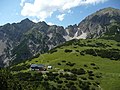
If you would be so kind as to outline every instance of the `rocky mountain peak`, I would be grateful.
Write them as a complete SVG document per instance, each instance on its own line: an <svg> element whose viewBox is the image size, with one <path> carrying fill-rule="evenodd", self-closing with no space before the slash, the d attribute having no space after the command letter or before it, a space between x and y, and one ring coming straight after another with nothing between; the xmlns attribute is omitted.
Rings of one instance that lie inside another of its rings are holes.
<svg viewBox="0 0 120 90"><path fill-rule="evenodd" d="M110 7L106 8L105 8L98 11L92 14L87 17L81 22L78 24L79 30L80 33L82 31L87 33L87 38L93 38L94 36L94 38L100 35L100 34L105 32L106 30L105 31L105 26L111 24L111 22L114 22L112 21L116 22L120 22L120 10L118 9L113 8Z"/></svg>
<svg viewBox="0 0 120 90"><path fill-rule="evenodd" d="M92 38L96 38L100 37L104 35L109 35L105 33L108 32L110 33L108 34L115 36L114 34L116 34L116 40L118 40L120 36L117 34L116 33L120 31L120 27L119 29L118 26L114 26L110 29L107 27L111 25L111 23L118 22L120 23L120 10L113 8L109 7L100 10L92 14L87 17L77 25L78 24L73 25L69 25L69 26L65 28L61 26L53 25L50 26L45 22L44 21L36 23L33 22L27 18L18 23L8 24L1 26L0 27L0 47L1 45L0 52L0 65L3 64L8 64L7 62L11 61L11 60L16 62L24 60L29 58L39 53L43 53L49 50L58 45L62 44L67 41L74 39L81 39ZM113 30L116 29L116 32Z"/></svg>
<svg viewBox="0 0 120 90"><path fill-rule="evenodd" d="M23 20L19 23L26 23L33 22L29 19L27 18Z"/></svg>
<svg viewBox="0 0 120 90"><path fill-rule="evenodd" d="M111 8L113 7L110 7L102 9L97 12L96 13L96 14L101 15L107 14L111 16L120 15L120 10L119 9Z"/></svg>

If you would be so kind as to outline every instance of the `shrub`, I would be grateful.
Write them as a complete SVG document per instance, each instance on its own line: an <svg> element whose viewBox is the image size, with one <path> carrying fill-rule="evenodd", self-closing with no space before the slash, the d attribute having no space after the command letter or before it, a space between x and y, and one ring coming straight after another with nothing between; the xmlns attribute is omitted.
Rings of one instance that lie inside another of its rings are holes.
<svg viewBox="0 0 120 90"><path fill-rule="evenodd" d="M84 67L88 67L85 63L84 66Z"/></svg>
<svg viewBox="0 0 120 90"><path fill-rule="evenodd" d="M56 78L53 76L48 76L48 79L52 81Z"/></svg>
<svg viewBox="0 0 120 90"><path fill-rule="evenodd" d="M73 47L76 48L78 47Z"/></svg>
<svg viewBox="0 0 120 90"><path fill-rule="evenodd" d="M81 68L77 70L77 74L80 75L85 74L87 72L82 68Z"/></svg>
<svg viewBox="0 0 120 90"><path fill-rule="evenodd" d="M70 72L70 69L64 69L65 73L66 71Z"/></svg>
<svg viewBox="0 0 120 90"><path fill-rule="evenodd" d="M66 75L65 73L64 78L66 78L66 80L71 80L76 81L77 80L77 76L72 74L71 75L67 74Z"/></svg>
<svg viewBox="0 0 120 90"><path fill-rule="evenodd" d="M81 79L86 80L88 79L85 77L81 77Z"/></svg>
<svg viewBox="0 0 120 90"><path fill-rule="evenodd" d="M31 65L24 64L20 66L14 66L9 70L14 71L19 71L28 69L30 66Z"/></svg>
<svg viewBox="0 0 120 90"><path fill-rule="evenodd" d="M66 53L71 52L72 52L72 50L66 49L65 50Z"/></svg>
<svg viewBox="0 0 120 90"><path fill-rule="evenodd" d="M90 90L90 87L88 82L81 82L83 83L79 84L79 87L83 90Z"/></svg>
<svg viewBox="0 0 120 90"><path fill-rule="evenodd" d="M99 69L99 67L93 67L93 69Z"/></svg>
<svg viewBox="0 0 120 90"><path fill-rule="evenodd" d="M61 65L61 63L58 63L58 65Z"/></svg>
<svg viewBox="0 0 120 90"><path fill-rule="evenodd" d="M53 73L53 77L54 75L55 77L59 75L58 73Z"/></svg>
<svg viewBox="0 0 120 90"><path fill-rule="evenodd" d="M67 62L66 65L70 66L74 66L75 64L76 63Z"/></svg>
<svg viewBox="0 0 120 90"><path fill-rule="evenodd" d="M64 60L62 60L62 62L67 62Z"/></svg>
<svg viewBox="0 0 120 90"><path fill-rule="evenodd" d="M56 79L57 80L59 80L58 76Z"/></svg>
<svg viewBox="0 0 120 90"><path fill-rule="evenodd" d="M57 82L58 84L62 84L64 82L62 80L58 80Z"/></svg>
<svg viewBox="0 0 120 90"><path fill-rule="evenodd" d="M83 50L82 52L81 50L80 55L84 56L85 54Z"/></svg>
<svg viewBox="0 0 120 90"><path fill-rule="evenodd" d="M48 52L51 54L55 52L57 52L57 50L56 49L52 49Z"/></svg>
<svg viewBox="0 0 120 90"><path fill-rule="evenodd" d="M83 68L77 69L74 68L70 71L74 74L81 75L86 73L86 72Z"/></svg>
<svg viewBox="0 0 120 90"><path fill-rule="evenodd" d="M95 66L95 63L91 63L92 66Z"/></svg>
<svg viewBox="0 0 120 90"><path fill-rule="evenodd" d="M58 88L62 88L62 85L57 85Z"/></svg>
<svg viewBox="0 0 120 90"><path fill-rule="evenodd" d="M94 72L90 70L86 71L89 73L93 73Z"/></svg>
<svg viewBox="0 0 120 90"><path fill-rule="evenodd" d="M65 73L64 76L65 78L69 77L69 74Z"/></svg>
<svg viewBox="0 0 120 90"><path fill-rule="evenodd" d="M99 75L97 75L96 78L101 78L101 76Z"/></svg>
<svg viewBox="0 0 120 90"><path fill-rule="evenodd" d="M63 82L68 83L68 81L66 80Z"/></svg>
<svg viewBox="0 0 120 90"><path fill-rule="evenodd" d="M74 84L75 83L70 81L69 83L71 86L74 85Z"/></svg>
<svg viewBox="0 0 120 90"><path fill-rule="evenodd" d="M67 83L66 85L69 89L71 86L71 85Z"/></svg>
<svg viewBox="0 0 120 90"><path fill-rule="evenodd" d="M74 50L77 52L79 52L79 50Z"/></svg>
<svg viewBox="0 0 120 90"><path fill-rule="evenodd" d="M98 85L100 84L98 81L94 82Z"/></svg>
<svg viewBox="0 0 120 90"><path fill-rule="evenodd" d="M77 90L76 86L72 85L70 88L70 90Z"/></svg>
<svg viewBox="0 0 120 90"><path fill-rule="evenodd" d="M60 77L64 77L63 73L60 73L59 77L62 78Z"/></svg>
<svg viewBox="0 0 120 90"><path fill-rule="evenodd" d="M90 76L88 77L90 80L94 80L94 78Z"/></svg>
<svg viewBox="0 0 120 90"><path fill-rule="evenodd" d="M77 69L75 68L74 68L70 71L74 74L78 73L77 72Z"/></svg>

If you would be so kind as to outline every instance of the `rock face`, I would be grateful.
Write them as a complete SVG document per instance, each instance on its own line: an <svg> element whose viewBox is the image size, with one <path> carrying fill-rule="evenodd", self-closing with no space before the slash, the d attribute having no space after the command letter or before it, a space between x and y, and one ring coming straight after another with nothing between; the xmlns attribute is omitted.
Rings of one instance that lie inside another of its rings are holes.
<svg viewBox="0 0 120 90"><path fill-rule="evenodd" d="M120 10L112 8L106 8L98 11L87 17L81 22L77 25L78 24L67 26L69 27L64 28L61 26L54 25L50 26L45 23L46 22L41 22L35 23L27 19L20 21L22 22L10 24L9 23L3 26L0 26L0 65L5 66L5 65L7 66L14 63L19 62L23 60L31 58L33 56L34 56L39 53L44 53L54 47L72 39L78 39L83 38L81 39L92 38L98 38L102 36L106 33L108 32L108 26L112 24L110 23L120 23ZM120 30L119 28L118 28L115 29L118 31Z"/></svg>
<svg viewBox="0 0 120 90"><path fill-rule="evenodd" d="M80 22L78 26L80 31L79 30L80 34L82 30L83 32L87 33L87 38L95 38L100 36L104 33L106 32L106 27L104 26L110 25L112 23L116 22L120 22L120 10L119 9L109 8L111 7L103 9L102 9L85 18L82 22Z"/></svg>
<svg viewBox="0 0 120 90"><path fill-rule="evenodd" d="M34 56L39 53L43 53L54 47L63 43L66 41L64 37L63 39L63 35L66 35L66 33L65 29L61 26L55 26L57 25L50 26L48 25L44 22L35 23L29 20L30 19L24 19L26 20L22 20L20 23L16 23L10 24L9 23L5 25L0 27L0 65L5 66L3 65L7 65L7 66L12 63L12 64L18 62L22 61L23 60L31 58L33 56Z"/></svg>

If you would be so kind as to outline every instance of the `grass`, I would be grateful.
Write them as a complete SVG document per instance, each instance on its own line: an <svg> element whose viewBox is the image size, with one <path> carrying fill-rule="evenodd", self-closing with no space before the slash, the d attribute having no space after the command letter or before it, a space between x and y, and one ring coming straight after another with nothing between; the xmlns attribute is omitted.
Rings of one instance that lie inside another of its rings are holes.
<svg viewBox="0 0 120 90"><path fill-rule="evenodd" d="M102 73L102 77L103 78L99 79L100 83L99 88L102 88L102 90L119 90L120 86L120 67L120 62L119 60L115 61L116 60L111 60L108 58L102 58L98 56L94 56L86 54L85 55L81 55L80 52L87 49L119 49L120 51L120 47L116 45L120 42L117 42L113 40L94 39L93 39L90 39L86 40L81 40L77 41L77 45L76 42L73 41L73 43L69 45L66 46L65 44L55 49L57 49L57 51L52 53L46 53L41 55L37 58L35 58L30 61L26 61L25 63L19 64L17 65L19 66L25 64L29 65L33 63L40 64L52 65L54 69L55 68L65 69L80 68L84 68L87 72L87 70L91 70L95 72L93 73ZM110 45L108 46L104 47L98 46L100 47L93 47L89 45L91 45L95 46L96 44L97 43L101 43L105 45ZM73 66L66 65L67 62L75 63L75 65ZM65 52L66 49L72 50L72 52ZM23 72L27 72L29 70L27 69L28 70L23 70ZM84 44L84 46L79 46L79 44ZM95 65L96 66L92 66L91 63L94 63ZM94 69L94 67L99 67L99 69ZM59 62L62 65L58 65ZM66 62L61 62L64 60ZM83 66L86 65L87 65L87 67ZM79 51L76 51L77 50Z"/></svg>

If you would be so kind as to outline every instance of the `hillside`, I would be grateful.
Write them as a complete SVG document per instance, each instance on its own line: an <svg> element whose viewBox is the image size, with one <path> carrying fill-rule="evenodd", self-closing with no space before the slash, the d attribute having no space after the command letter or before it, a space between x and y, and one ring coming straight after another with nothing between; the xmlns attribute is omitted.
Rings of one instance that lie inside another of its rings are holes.
<svg viewBox="0 0 120 90"><path fill-rule="evenodd" d="M28 19L23 20L19 23L7 24L0 27L0 84L0 89L3 90L119 90L120 86L120 74L119 76L120 70L119 68L120 64L120 10L112 8L106 8L98 11L87 17L81 22L79 24L71 25L65 28L61 26L53 25L52 26L48 25L44 22L40 22L36 23L33 22ZM35 70L36 64L44 66L41 71L39 70ZM1 68L3 66L10 66L6 68ZM52 69L48 69L48 66L52 66ZM31 65L35 67L30 69Z"/></svg>
<svg viewBox="0 0 120 90"><path fill-rule="evenodd" d="M42 88L54 90L52 88L60 89L65 90L69 90L67 89L74 90L119 90L120 86L120 79L119 81L120 76L119 75L120 71L119 67L120 63L120 42L118 42L114 40L96 39L92 39L82 40L83 39L78 40L74 39L74 40L69 41L51 50L46 53L36 57L32 59L30 59L24 62L17 65L11 67L11 71L16 75L16 77L20 78L19 75L21 74L26 75L26 73L28 73L32 75L34 74L36 78L37 78L36 73L37 75L38 71L30 71L30 68L29 68L31 64L42 64L49 65L53 66L53 69L47 71L49 71L50 72L42 75L42 76L44 78L37 81L42 83L42 84L37 85L43 85L43 83L49 83L48 84L47 86L43 86ZM38 79L36 79L34 77L34 82ZM27 77L26 80L24 77L25 80L29 81ZM54 76L55 77L51 77L50 75ZM37 87L39 89L38 90L42 87ZM68 73L73 73L69 75ZM30 79L32 78L30 77L28 78ZM57 75L55 74L56 72L57 74ZM45 75L46 77L46 78L44 77Z"/></svg>

